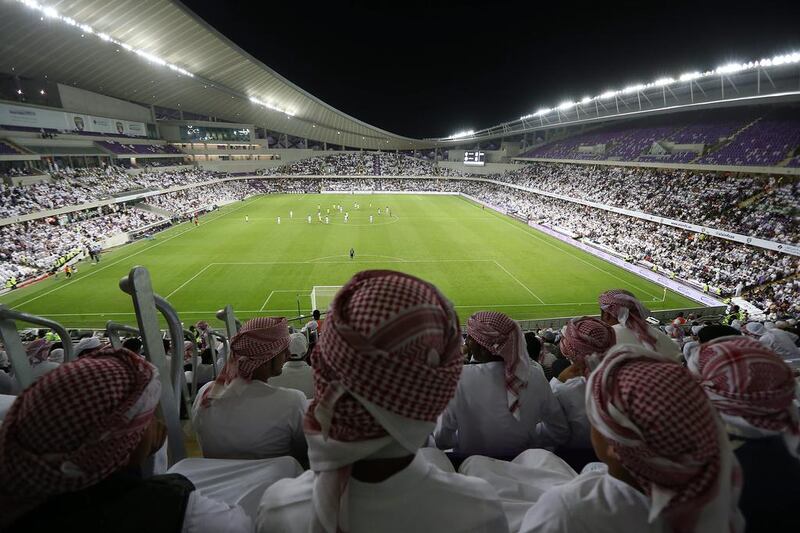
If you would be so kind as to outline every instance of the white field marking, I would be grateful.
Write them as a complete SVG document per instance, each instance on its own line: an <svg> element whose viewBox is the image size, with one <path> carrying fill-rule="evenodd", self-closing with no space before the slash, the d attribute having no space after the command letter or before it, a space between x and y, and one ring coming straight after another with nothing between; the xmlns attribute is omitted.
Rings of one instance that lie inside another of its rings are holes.
<svg viewBox="0 0 800 533"><path fill-rule="evenodd" d="M516 307L520 308L537 307L553 307L573 305L596 305L598 302L584 302L576 303L545 304L492 304L470 305L455 305L454 308L497 308ZM42 314L41 316L57 317L64 316L105 316L107 315L132 316L136 314L133 312L110 312L102 313L96 312L94 313L64 313ZM182 311L178 310L178 315L187 314L213 314L218 311ZM237 308L236 312L241 313L252 313L263 312L265 309L253 310L238 310ZM296 311L296 309L270 309L271 312L285 312ZM275 292L290 292L288 291L272 291Z"/></svg>
<svg viewBox="0 0 800 533"><path fill-rule="evenodd" d="M92 275L102 271L130 258L163 244L192 230L197 229L193 224L190 228L167 238L150 246L119 259L87 274L64 284L61 284L54 288L18 304L14 303L14 307L21 307L50 294L91 276ZM221 214L214 218L199 223L202 225L217 220L217 219L232 213L244 207L250 199L246 199L241 205L234 209Z"/></svg>
<svg viewBox="0 0 800 533"><path fill-rule="evenodd" d="M212 266L213 263L209 263L200 270L194 275L179 286L171 292L164 298L167 300L193 280L203 273L207 269Z"/></svg>
<svg viewBox="0 0 800 533"><path fill-rule="evenodd" d="M267 304L271 298L275 293L303 293L305 296L308 289L291 290L287 290L272 290L262 305L259 311L262 312L264 311ZM310 291L307 293L310 294Z"/></svg>
<svg viewBox="0 0 800 533"><path fill-rule="evenodd" d="M326 256L307 260L306 262L311 263L321 261L326 259L349 258L349 255L345 254L340 255ZM368 257L385 258L390 259L394 261L401 262L406 262L406 259L390 256L379 255L373 254L361 254L360 257ZM356 254L356 257L359 257L359 254Z"/></svg>
<svg viewBox="0 0 800 533"><path fill-rule="evenodd" d="M529 288L501 264L495 260L494 263L509 276L521 286L530 294L537 300L542 304L546 303L539 297Z"/></svg>
<svg viewBox="0 0 800 533"><path fill-rule="evenodd" d="M592 263L577 255L572 253L566 249L559 247L545 239L542 238L532 231L528 231L506 219L493 211L492 212L496 218L518 230L572 257L630 286L644 293L653 298L654 302L658 297L636 285Z"/></svg>
<svg viewBox="0 0 800 533"><path fill-rule="evenodd" d="M195 279L212 266L224 265L278 265L315 264L316 261L320 264L350 264L355 261L342 261L336 262L318 260L323 259L341 257L349 257L348 256L331 256L304 261L288 262L215 262L209 263L199 271L167 295L164 299L168 299ZM426 260L406 260L399 258L395 258L391 260L360 261L359 263L411 263L466 262L491 262L494 260L482 259L466 259L462 260L456 259ZM266 304L273 295L270 293L259 311L263 311ZM271 292L302 292L307 289L302 289L301 291L289 290L276 290ZM390 257L388 256L370 256L373 257ZM544 303L543 301L534 295L540 302ZM529 292L533 293L526 287Z"/></svg>
<svg viewBox="0 0 800 533"><path fill-rule="evenodd" d="M597 305L597 302L575 302L571 303L545 304L493 304L471 305L455 305L454 308L514 308L545 307L555 307L573 305ZM50 317L70 317L93 316L135 316L135 312L107 312L105 313L78 313L42 314L39 316ZM200 311L182 311L178 310L178 315L214 315L218 310ZM297 312L296 308L292 309L270 309L269 312ZM237 308L236 313L259 313L264 310L238 310ZM669 309L659 309L658 312L680 311L685 308L671 308ZM572 318L572 316L567 317L549 317L543 318L544 320L566 318ZM517 319L515 320L528 320L530 319Z"/></svg>
<svg viewBox="0 0 800 533"><path fill-rule="evenodd" d="M314 264L351 264L357 262L356 260L350 261L320 261L314 260L312 261L284 261L262 262L221 262L209 263L212 265L291 265ZM495 262L491 259L434 259L432 260L381 260L357 261L361 264L368 263L434 263L457 262Z"/></svg>

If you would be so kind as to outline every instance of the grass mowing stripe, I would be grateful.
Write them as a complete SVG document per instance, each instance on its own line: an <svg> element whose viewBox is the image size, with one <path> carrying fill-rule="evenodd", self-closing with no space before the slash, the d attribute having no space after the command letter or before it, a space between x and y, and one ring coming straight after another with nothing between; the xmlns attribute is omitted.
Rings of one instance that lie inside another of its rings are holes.
<svg viewBox="0 0 800 533"><path fill-rule="evenodd" d="M495 217L518 230L523 232L552 247L608 275L617 279L622 282L627 284L636 289L641 291L655 299L657 296L634 284L604 269L556 244L540 236L538 231L529 226L523 227L516 224L512 221L507 219L507 216L500 213L497 213L493 210L489 210ZM566 247L570 245L563 243ZM470 201L466 199L464 201Z"/></svg>

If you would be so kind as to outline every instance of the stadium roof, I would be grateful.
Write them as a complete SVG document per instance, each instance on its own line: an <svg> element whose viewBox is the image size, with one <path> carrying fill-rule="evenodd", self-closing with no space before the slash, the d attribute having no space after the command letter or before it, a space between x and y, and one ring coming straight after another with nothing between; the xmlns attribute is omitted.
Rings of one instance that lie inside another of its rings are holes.
<svg viewBox="0 0 800 533"><path fill-rule="evenodd" d="M0 69L33 78L43 77L123 99L213 116L235 122L250 123L283 133L333 144L370 149L410 149L433 146L434 141L406 138L367 124L328 105L284 78L232 42L177 1L165 0L18 0L0 4Z"/></svg>
<svg viewBox="0 0 800 533"><path fill-rule="evenodd" d="M397 135L353 118L299 88L232 42L176 0L10 0L0 4L0 70L35 79L42 77L123 99L217 117L230 122L251 124L281 133L354 148L397 150L462 145L515 135L539 129L685 109L799 99L796 76L800 54L796 53L748 64L726 65L713 71L689 73L569 102L478 131L465 131L441 139L415 139Z"/></svg>

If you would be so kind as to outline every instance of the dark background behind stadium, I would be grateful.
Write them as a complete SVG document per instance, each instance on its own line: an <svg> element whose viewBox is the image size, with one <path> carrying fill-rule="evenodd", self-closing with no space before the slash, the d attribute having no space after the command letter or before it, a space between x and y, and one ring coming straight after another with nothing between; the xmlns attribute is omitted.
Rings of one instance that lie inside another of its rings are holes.
<svg viewBox="0 0 800 533"><path fill-rule="evenodd" d="M699 1L691 2L545 2L537 1L383 2L367 1L289 2L186 0L185 4L231 40L300 87L350 115L393 132L415 137L445 136L459 129L481 129L534 111L541 106L553 106L567 98L575 99L685 71L712 68L729 61L744 61L800 49L800 34L797 30L800 1L764 1L747 3Z"/></svg>

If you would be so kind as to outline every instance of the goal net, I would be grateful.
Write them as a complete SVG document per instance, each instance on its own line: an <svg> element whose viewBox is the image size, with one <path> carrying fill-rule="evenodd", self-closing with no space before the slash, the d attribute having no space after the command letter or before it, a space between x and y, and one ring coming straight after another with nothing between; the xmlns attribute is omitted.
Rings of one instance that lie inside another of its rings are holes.
<svg viewBox="0 0 800 533"><path fill-rule="evenodd" d="M326 312L330 304L337 293L342 286L313 286L311 293L311 300L312 310L319 310L322 312Z"/></svg>

